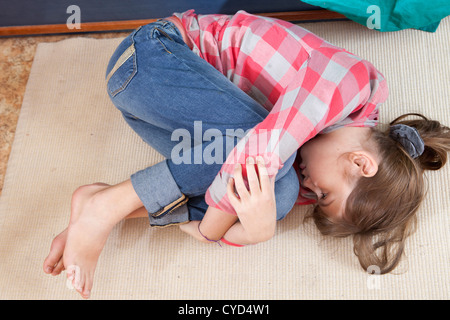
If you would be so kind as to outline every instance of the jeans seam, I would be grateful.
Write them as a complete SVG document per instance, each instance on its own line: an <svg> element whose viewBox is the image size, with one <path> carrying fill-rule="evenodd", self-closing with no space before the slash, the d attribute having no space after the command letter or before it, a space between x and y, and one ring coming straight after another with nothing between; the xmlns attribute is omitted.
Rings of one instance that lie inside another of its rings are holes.
<svg viewBox="0 0 450 320"><path fill-rule="evenodd" d="M167 49L167 48L162 41L158 38L156 38L160 43L165 51L170 54L172 54L172 52Z"/></svg>
<svg viewBox="0 0 450 320"><path fill-rule="evenodd" d="M114 96L118 93L125 89L125 88L129 83L135 75L137 72L136 60L135 55L137 53L134 53L133 56L133 71L132 73L120 87L110 94L113 96Z"/></svg>
<svg viewBox="0 0 450 320"><path fill-rule="evenodd" d="M156 30L157 30L165 37L169 39L173 42L175 41L166 33L166 32L155 26L152 33L152 37L153 39L157 39L163 47L166 52L170 54L172 54L172 53L162 41L159 37L154 36L155 29ZM165 27L165 25L162 26Z"/></svg>

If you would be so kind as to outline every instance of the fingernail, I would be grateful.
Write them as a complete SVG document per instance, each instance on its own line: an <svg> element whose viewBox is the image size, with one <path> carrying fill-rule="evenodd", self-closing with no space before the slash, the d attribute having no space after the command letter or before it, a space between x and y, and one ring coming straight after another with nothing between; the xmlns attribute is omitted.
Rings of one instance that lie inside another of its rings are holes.
<svg viewBox="0 0 450 320"><path fill-rule="evenodd" d="M257 159L257 160L260 164L264 164L264 158L262 156L258 156Z"/></svg>
<svg viewBox="0 0 450 320"><path fill-rule="evenodd" d="M255 164L253 157L248 157L246 161L248 165L249 164Z"/></svg>

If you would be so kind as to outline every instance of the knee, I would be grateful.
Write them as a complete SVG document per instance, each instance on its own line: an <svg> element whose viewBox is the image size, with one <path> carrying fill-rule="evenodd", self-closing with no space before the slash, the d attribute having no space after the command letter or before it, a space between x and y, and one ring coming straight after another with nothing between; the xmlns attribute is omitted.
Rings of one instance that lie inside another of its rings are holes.
<svg viewBox="0 0 450 320"><path fill-rule="evenodd" d="M283 219L292 209L295 204L298 197L299 191L299 183L296 171L292 166L287 173L280 179L275 183L275 192L277 211L277 220Z"/></svg>

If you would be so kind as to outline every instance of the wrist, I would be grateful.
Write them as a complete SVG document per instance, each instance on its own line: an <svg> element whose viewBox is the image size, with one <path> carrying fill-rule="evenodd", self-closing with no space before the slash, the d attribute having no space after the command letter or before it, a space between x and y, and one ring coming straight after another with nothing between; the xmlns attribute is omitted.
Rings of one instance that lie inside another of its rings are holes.
<svg viewBox="0 0 450 320"><path fill-rule="evenodd" d="M221 240L224 244L226 244L230 246L239 247L244 247L245 245L234 243L228 240L223 237Z"/></svg>
<svg viewBox="0 0 450 320"><path fill-rule="evenodd" d="M201 222L198 224L198 228L197 228L200 235L206 243L210 243L214 242L219 244L219 246L221 246L220 241L220 239L216 240L208 238L208 237L203 234L200 228Z"/></svg>

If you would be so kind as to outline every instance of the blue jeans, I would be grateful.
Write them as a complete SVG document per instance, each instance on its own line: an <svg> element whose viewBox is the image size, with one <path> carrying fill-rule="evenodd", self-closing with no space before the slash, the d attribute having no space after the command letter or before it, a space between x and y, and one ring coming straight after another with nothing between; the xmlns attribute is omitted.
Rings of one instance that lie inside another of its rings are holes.
<svg viewBox="0 0 450 320"><path fill-rule="evenodd" d="M167 159L136 173L131 176L133 187L149 213L150 225L161 226L202 219L208 207L204 198L206 191L220 170L230 149L224 146L235 145L243 135L230 135L227 129L236 132L244 132L259 123L268 115L268 111L232 83L227 78L208 63L192 52L184 42L178 30L170 21L160 20L135 30L120 44L112 56L106 71L107 87L108 93L113 103L122 113L125 120L142 139ZM295 170L292 166L295 158L295 153L285 164L276 176L275 189L277 212L277 219L283 219L292 208L298 196L299 184ZM206 161L200 156L210 150L215 139L206 139L202 136L209 131L219 134L222 141L222 149L214 151L221 157L220 161ZM182 162L173 158L175 149L177 158L182 157ZM181 133L176 139L172 138L174 132ZM180 139L187 147L180 149Z"/></svg>

